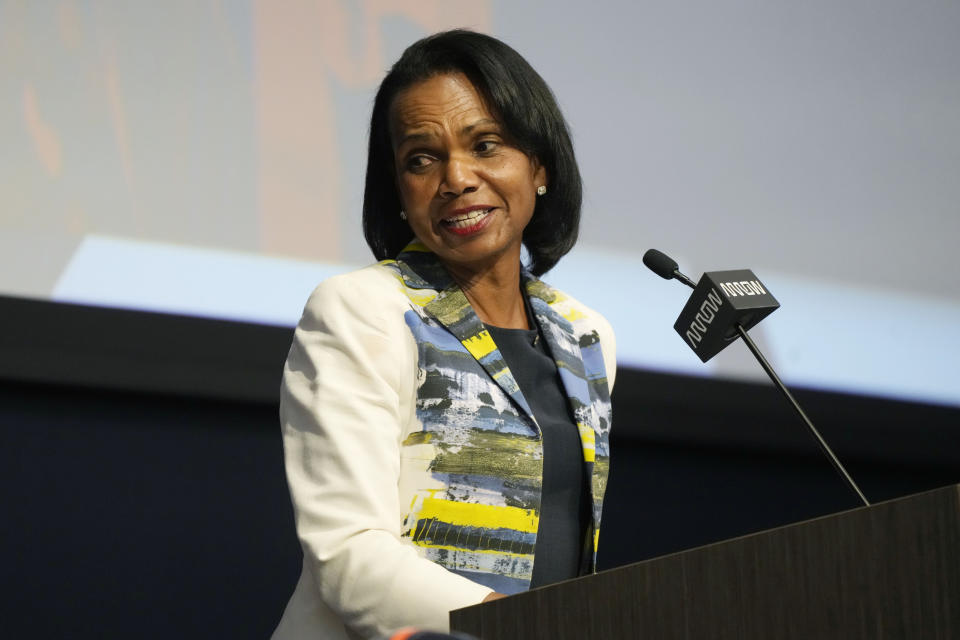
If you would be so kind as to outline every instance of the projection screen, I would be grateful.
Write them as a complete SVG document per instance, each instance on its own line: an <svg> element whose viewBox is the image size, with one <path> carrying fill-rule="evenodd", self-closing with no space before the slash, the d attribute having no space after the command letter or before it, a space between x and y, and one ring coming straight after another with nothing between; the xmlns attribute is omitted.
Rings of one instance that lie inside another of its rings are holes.
<svg viewBox="0 0 960 640"><path fill-rule="evenodd" d="M0 1L0 294L293 326L310 291L324 277L371 262L359 224L369 110L378 81L407 44L430 32L459 25L490 33L518 48L552 86L571 126L586 188L580 243L545 279L607 315L617 332L621 366L738 378L763 376L739 343L703 366L672 328L689 290L649 274L639 260L649 246L668 252L695 279L704 271L751 268L783 306L751 332L787 383L960 406L960 276L956 267L960 216L960 3L926 1L766 2L585 2L266 0L149 3Z"/></svg>

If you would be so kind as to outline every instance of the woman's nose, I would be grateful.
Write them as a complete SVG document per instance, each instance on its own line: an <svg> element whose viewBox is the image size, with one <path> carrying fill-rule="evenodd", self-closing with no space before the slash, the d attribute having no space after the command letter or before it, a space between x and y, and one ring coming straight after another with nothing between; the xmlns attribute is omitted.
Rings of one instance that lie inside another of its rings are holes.
<svg viewBox="0 0 960 640"><path fill-rule="evenodd" d="M457 154L450 156L446 163L443 179L439 186L439 194L443 197L454 197L466 193L476 191L479 185L479 179L474 168L474 159Z"/></svg>

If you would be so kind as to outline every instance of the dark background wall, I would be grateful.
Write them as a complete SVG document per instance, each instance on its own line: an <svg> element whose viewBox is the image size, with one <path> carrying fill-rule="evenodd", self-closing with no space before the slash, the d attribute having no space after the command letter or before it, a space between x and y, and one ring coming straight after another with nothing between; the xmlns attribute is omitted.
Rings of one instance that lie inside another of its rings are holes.
<svg viewBox="0 0 960 640"><path fill-rule="evenodd" d="M4 552L0 618L5 637L268 637L299 575L300 558L284 479L275 395L290 329L0 298L0 546ZM619 372L614 398L613 462L601 542L602 569L856 506L858 504L772 387L627 370ZM960 481L960 410L799 389L798 398L872 501L877 501Z"/></svg>

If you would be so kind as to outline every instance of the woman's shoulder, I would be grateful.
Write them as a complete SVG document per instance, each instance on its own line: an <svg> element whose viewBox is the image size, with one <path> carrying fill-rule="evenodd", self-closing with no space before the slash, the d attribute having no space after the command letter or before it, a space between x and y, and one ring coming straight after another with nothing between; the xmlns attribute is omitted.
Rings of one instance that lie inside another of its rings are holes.
<svg viewBox="0 0 960 640"><path fill-rule="evenodd" d="M534 290L535 294L544 299L553 310L557 312L571 323L578 334L596 331L601 339L608 338L612 340L614 335L611 325L601 313L578 300L573 296L542 281L537 281Z"/></svg>
<svg viewBox="0 0 960 640"><path fill-rule="evenodd" d="M378 263L327 278L318 284L309 297L305 306L301 323L326 316L346 314L361 317L383 317L406 307L402 281L394 270L386 263Z"/></svg>
<svg viewBox="0 0 960 640"><path fill-rule="evenodd" d="M397 276L396 271L390 267L392 261L383 261L332 276L321 281L313 292L322 294L360 289L374 291L381 290L385 292L396 291L401 283Z"/></svg>

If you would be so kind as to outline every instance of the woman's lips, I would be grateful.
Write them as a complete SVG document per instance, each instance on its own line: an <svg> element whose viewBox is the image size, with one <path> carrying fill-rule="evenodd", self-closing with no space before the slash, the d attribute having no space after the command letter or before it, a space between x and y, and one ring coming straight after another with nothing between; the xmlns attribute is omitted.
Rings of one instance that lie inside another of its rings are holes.
<svg viewBox="0 0 960 640"><path fill-rule="evenodd" d="M477 208L442 219L441 223L444 228L458 235L467 235L475 233L479 231L486 226L495 207L489 207L487 208Z"/></svg>

